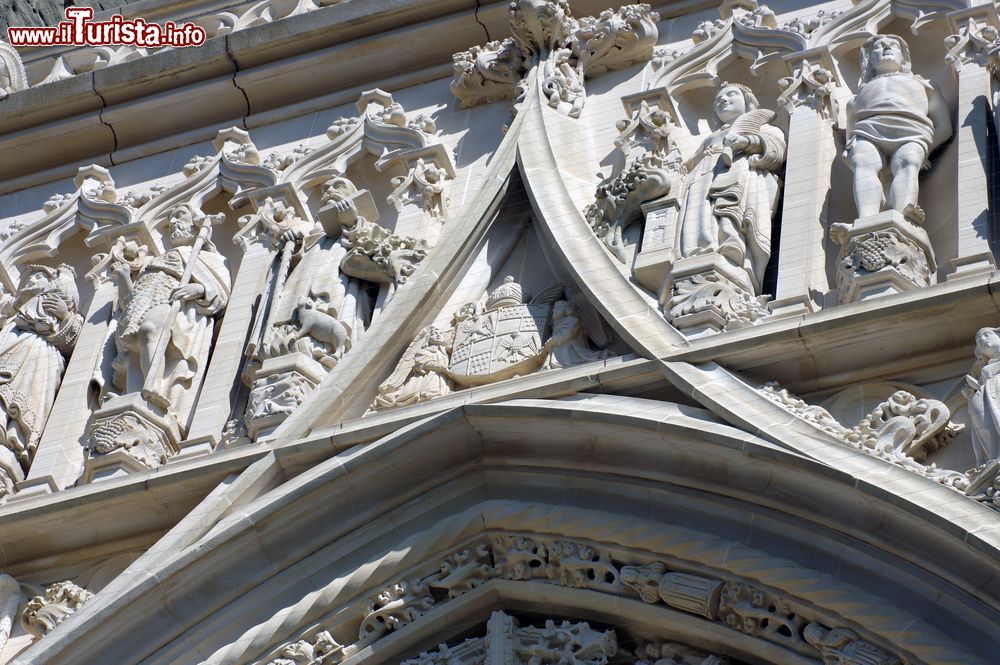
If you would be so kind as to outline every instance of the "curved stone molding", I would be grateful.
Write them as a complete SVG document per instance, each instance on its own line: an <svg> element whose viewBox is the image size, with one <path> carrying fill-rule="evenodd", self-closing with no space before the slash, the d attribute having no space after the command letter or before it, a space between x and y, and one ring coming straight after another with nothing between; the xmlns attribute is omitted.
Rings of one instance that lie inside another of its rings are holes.
<svg viewBox="0 0 1000 665"><path fill-rule="evenodd" d="M685 343L684 337L665 321L658 309L656 302L640 293L623 275L617 259L608 253L593 235L592 226L573 201L561 178L559 152L551 137L563 135L567 121L548 107L541 89L542 81L536 80L534 92L526 98L525 107L517 117L527 116L519 141L519 162L542 236L554 249L558 260L590 302L621 338L625 340L636 350L651 356L663 355L676 345Z"/></svg>
<svg viewBox="0 0 1000 665"><path fill-rule="evenodd" d="M774 662L800 662L786 644L732 629L726 621L705 619L702 606L714 611L714 592L696 577L742 583L749 588L726 601L720 591L718 612L730 601L735 611L763 619L777 597L790 600L774 607L792 625L819 623L826 630L851 629L867 643L916 661L929 658L967 665L981 661L910 613L911 607L892 607L874 584L866 588L730 538L672 523L620 519L619 514L567 506L565 490L539 480L540 461L557 454L564 471L552 470L559 477L598 474L593 485L587 482L578 496L633 496L626 487L645 488L636 500L645 501L650 487L678 487L686 500L661 496L684 522L695 505L742 517L752 505L764 509L772 519L791 510L792 523L756 522L754 538L769 544L766 534L776 528L806 548L825 547L826 537L849 545L851 536L802 519L820 497L842 496L844 501L828 509L866 538L859 567L885 539L843 513L881 520L901 503L919 512L924 500L946 516L957 508L941 501L935 490L947 491L928 482L927 491L888 501L869 484L713 421L700 411L654 406L656 402L590 395L589 410L575 402L524 400L517 404L466 407L335 457L255 500L252 505L204 532L216 546L206 548L199 537L136 567L135 575L107 586L96 601L102 603L76 627L99 642L104 656L116 647L99 637L114 617L114 630L138 628L149 616L135 611L131 600L192 574L233 574L248 597L238 601L254 618L238 628L214 608L193 608L185 630L215 654L201 658L208 663L277 659L286 646L303 640L318 645L319 632L329 632L325 644L351 645L358 641L367 600L405 579L428 587L432 606L402 630L390 630L379 638L381 653L414 653L438 643L419 626L441 626L442 618L501 608L498 598L507 598L514 606L536 596L540 584L548 598L570 616L614 598L617 617L624 611L645 625L709 626L716 644L728 644L735 654L755 646L755 653ZM542 493L530 501L501 499L460 504L412 499L434 495L424 478L444 485L455 479L438 474L441 455L472 464L468 479L483 479L481 450L489 450L490 468L503 468L508 482L526 483ZM614 571L624 580L623 567L662 563L666 573L684 573L683 583L655 584L691 612L643 600L639 592L617 586ZM276 536L309 552L305 560L289 551L280 571L263 570L249 564L264 555L248 553L242 533L249 529L265 543ZM545 429L546 447L527 449L519 437L501 442L491 434L493 420L533 414ZM381 485L395 487L386 521L368 513L330 524L330 515L350 516L346 504L372 506ZM938 539L957 559L967 562L937 573L946 579L977 573L961 539ZM72 647L76 663L90 662L87 648L74 641L41 642L32 656L58 657L57 652ZM937 602L941 587L932 590L908 564L896 569L918 586L907 589L921 598L918 605ZM892 535L905 539L891 559L905 552L907 559L926 557L907 538L927 538L927 531ZM779 502L794 486L804 493L795 505ZM301 518L290 541L286 516L290 510ZM881 483L900 480L894 467L882 467ZM501 579L499 571L522 571L529 580ZM478 543L490 543L494 560L480 558ZM588 460L571 452L586 448L598 456ZM737 463L742 472L717 483ZM520 539L496 546L494 535ZM345 550L328 547L333 541L353 543ZM299 586L298 572L308 571L309 584ZM282 578L263 588L254 579ZM629 464L642 469L641 478L632 478ZM368 644L349 659L372 653ZM634 516L627 502L614 508ZM851 460L852 452L841 445L842 459ZM414 522L430 509L427 525ZM260 593L268 597L267 607L258 607ZM728 496L721 503L711 498L719 491ZM763 616L755 592L763 591ZM956 609L950 605L934 605L947 613ZM343 492L349 482L360 494ZM615 450L631 450L631 455L615 456ZM809 620L797 624L787 613ZM353 561L344 572L344 555ZM777 629L775 640L788 639Z"/></svg>
<svg viewBox="0 0 1000 665"><path fill-rule="evenodd" d="M527 76L530 71L537 71L547 104L553 108L564 110L570 117L579 118L586 99L585 79L651 59L658 35L657 26L659 15L646 4L626 5L616 10L606 10L596 17L572 18L568 0L514 0L510 6L510 27L514 38L488 43L454 55L454 77L451 88L462 109L503 99L515 99L520 102L528 88Z"/></svg>

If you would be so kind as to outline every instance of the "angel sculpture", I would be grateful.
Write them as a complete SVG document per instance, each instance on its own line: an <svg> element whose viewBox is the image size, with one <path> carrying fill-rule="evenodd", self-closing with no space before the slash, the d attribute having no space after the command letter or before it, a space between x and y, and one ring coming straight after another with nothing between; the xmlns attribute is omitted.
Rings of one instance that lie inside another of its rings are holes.
<svg viewBox="0 0 1000 665"><path fill-rule="evenodd" d="M373 410L410 405L426 401L450 393L452 389L451 383L445 375L451 349L452 330L429 326L418 335L405 351L400 362L391 376L379 386L378 393L371 408Z"/></svg>
<svg viewBox="0 0 1000 665"><path fill-rule="evenodd" d="M765 268L770 257L771 220L778 198L781 182L776 173L784 164L785 140L781 131L770 124L775 115L773 111L759 108L759 102L749 88L739 84L723 83L714 99L715 114L722 127L708 136L702 143L689 169L680 217L680 250L683 257L712 253L718 253L736 267L743 269L747 276L747 285L759 295Z"/></svg>
<svg viewBox="0 0 1000 665"><path fill-rule="evenodd" d="M543 369L552 369L605 359L609 356L609 351L603 347L610 343L610 337L603 322L588 303L579 304L575 301L560 300L553 306L553 316L552 333L544 347L548 353ZM591 341L598 346L597 350L591 347Z"/></svg>

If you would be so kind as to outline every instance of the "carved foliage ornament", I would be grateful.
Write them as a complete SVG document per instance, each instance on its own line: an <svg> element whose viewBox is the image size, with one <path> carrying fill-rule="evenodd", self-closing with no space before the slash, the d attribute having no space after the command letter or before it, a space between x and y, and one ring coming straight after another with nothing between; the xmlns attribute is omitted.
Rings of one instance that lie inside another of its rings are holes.
<svg viewBox="0 0 1000 665"><path fill-rule="evenodd" d="M843 426L823 407L808 404L774 383L768 383L758 390L763 396L805 421L850 446L959 491L967 491L975 470L965 473L939 468L926 462L928 456L950 442L965 426L951 422L949 408L941 401L930 398L919 398L906 391L898 390L877 406L860 423L850 428Z"/></svg>
<svg viewBox="0 0 1000 665"><path fill-rule="evenodd" d="M596 17L573 19L567 0L514 0L510 6L510 25L513 38L488 43L454 55L454 79L450 88L463 108L503 99L519 99L523 94L524 79L533 66L538 68L542 88L550 106L567 108L570 117L580 117L585 97L584 81L586 76L594 76L650 59L656 42L659 17L647 4L627 5L616 10L606 10Z"/></svg>
<svg viewBox="0 0 1000 665"><path fill-rule="evenodd" d="M332 635L346 635L345 613L337 612L333 623L325 624L274 651L268 665L297 665L316 662L336 663L390 633L420 620L426 613L492 579L528 581L596 591L616 596L633 594L648 604L661 604L787 648L830 665L853 662L882 665L898 665L902 662L889 652L861 638L856 632L842 628L828 628L791 600L753 583L672 570L662 563L624 563L598 545L564 539L542 539L520 534L499 534L489 544L479 541L444 558L438 571L389 585L363 602L353 621L359 626L355 642L341 647ZM520 662L561 662L604 663L617 649L614 631L594 632L585 624L549 622L542 628L521 628L502 613L494 613L488 632L491 638L501 635ZM636 662L664 665L728 665L728 660L676 644L667 643L641 646L635 653ZM415 664L482 664L486 650L479 637L452 646L444 645L407 662Z"/></svg>
<svg viewBox="0 0 1000 665"><path fill-rule="evenodd" d="M403 665L475 665L498 662L507 663L572 663L582 665L604 665L619 652L617 637L613 630L597 631L584 622L576 622L548 620L541 627L529 626L522 627L516 619L502 612L494 612L488 622L486 636L481 638L471 638L453 647L443 644L435 651L422 653L416 658L404 661Z"/></svg>
<svg viewBox="0 0 1000 665"><path fill-rule="evenodd" d="M47 587L42 596L36 596L29 601L20 617L22 625L36 640L40 639L78 610L95 595L70 581L64 581Z"/></svg>

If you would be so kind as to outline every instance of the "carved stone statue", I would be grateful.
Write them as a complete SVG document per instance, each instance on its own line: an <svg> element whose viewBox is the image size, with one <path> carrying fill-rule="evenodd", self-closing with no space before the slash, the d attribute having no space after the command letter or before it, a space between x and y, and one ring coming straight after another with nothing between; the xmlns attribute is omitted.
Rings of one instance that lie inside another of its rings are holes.
<svg viewBox="0 0 1000 665"><path fill-rule="evenodd" d="M892 35L875 35L864 44L862 51L861 89L847 107L847 144L845 155L854 173L854 195L859 218L869 217L880 212L885 201L885 193L879 174L888 166L892 175L888 198L889 208L918 223L922 221L923 215L918 206L918 175L920 170L929 166L928 155L951 135L952 127L949 110L936 90L926 79L912 73L909 49L903 38Z"/></svg>
<svg viewBox="0 0 1000 665"><path fill-rule="evenodd" d="M1000 457L1000 396L1000 328L983 328L977 332L975 349L976 361L965 380L964 394L968 400L972 443L978 464Z"/></svg>
<svg viewBox="0 0 1000 665"><path fill-rule="evenodd" d="M593 339L598 347L606 346L610 340L594 313L590 318L590 326L585 326L580 306L573 301L561 300L554 304L553 313L552 333L543 348L549 352L542 369L550 369L574 365L603 359L609 357L609 352L603 348L593 349L589 340Z"/></svg>
<svg viewBox="0 0 1000 665"><path fill-rule="evenodd" d="M82 316L77 312L78 296L73 268L63 263L56 268L29 266L23 274L16 295L0 303L0 312L5 320L0 332L0 445L14 453L23 472L27 472L61 381L66 362L82 326ZM0 482L0 497L11 489L6 482Z"/></svg>
<svg viewBox="0 0 1000 665"><path fill-rule="evenodd" d="M758 100L750 89L738 84L723 83L715 97L713 112L722 126L705 138L688 167L687 184L681 211L680 232L680 253L683 258L716 252L746 273L747 284L759 294L765 268L770 257L771 221L782 183L776 173L784 163L786 143L782 132L770 124L775 113L759 107Z"/></svg>
<svg viewBox="0 0 1000 665"><path fill-rule="evenodd" d="M450 393L452 389L451 383L445 375L452 346L453 330L431 326L413 341L391 376L380 385L372 408L377 409L408 405L426 401Z"/></svg>
<svg viewBox="0 0 1000 665"><path fill-rule="evenodd" d="M198 232L195 228L195 210L182 204L172 212L169 222L169 239L174 248L148 262L133 283L131 267L124 263L118 264L115 274L119 290L119 306L116 316L114 375L113 384L119 394L142 392L144 397L173 414L179 422L185 422L204 373L213 336L214 320L225 308L229 299L231 284L225 260L210 241L205 241L197 253L193 251ZM161 333L169 336L163 359L154 358ZM182 277L189 272L189 280L182 285Z"/></svg>
<svg viewBox="0 0 1000 665"><path fill-rule="evenodd" d="M903 661L898 656L886 652L872 644L863 640L853 631L843 628L828 629L816 623L810 623L803 629L803 635L806 641L821 653L824 665L901 665Z"/></svg>

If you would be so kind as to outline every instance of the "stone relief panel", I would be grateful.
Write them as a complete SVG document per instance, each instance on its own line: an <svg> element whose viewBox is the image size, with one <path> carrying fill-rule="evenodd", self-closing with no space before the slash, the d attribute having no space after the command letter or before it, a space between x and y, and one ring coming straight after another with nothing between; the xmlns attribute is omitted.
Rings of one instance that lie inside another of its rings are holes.
<svg viewBox="0 0 1000 665"><path fill-rule="evenodd" d="M337 612L292 641L273 649L270 655L254 662L270 665L336 663L346 659L390 633L419 623L426 614L492 580L512 580L590 590L668 607L826 663L872 663L900 665L903 659L846 627L829 628L807 606L748 581L677 571L660 562L643 563L621 558L602 546L571 540L536 537L528 534L505 533L456 551L443 560L439 571L402 580L367 598L354 610ZM605 662L614 655L623 662L693 665L740 665L740 661L724 655L714 655L689 645L666 642L641 643L632 654L619 652L617 631L594 631L584 624L553 621L541 628L522 628L500 611L491 617L487 648L480 637L436 648L404 662L419 663L473 663L496 662L486 656L499 646L495 636L504 635L504 648L512 649L509 662L562 662L556 643L572 649L579 662ZM556 638L545 647L543 638Z"/></svg>
<svg viewBox="0 0 1000 665"><path fill-rule="evenodd" d="M158 467L185 450L193 428L201 438L188 454L209 452L221 437L231 446L273 430L306 397L406 283L427 256L449 214L447 186L456 176L449 152L438 139L432 118L408 113L388 93L375 89L360 96L358 116L336 119L317 144L263 157L246 132L235 128L220 132L214 143L216 154L190 158L172 186L154 185L147 191L119 192L108 170L94 165L79 170L76 193L49 196L41 221L8 229L0 276L8 292L0 354L6 359L5 434L0 450L3 494L12 493L25 478L83 319L73 267L57 264L63 243L83 229L85 245L101 251L93 255L91 314L102 317L86 329L89 368L77 367L74 381L92 373L92 388L64 398L66 408L92 411L73 443L88 453L82 481ZM243 375L250 392L236 397L238 411L215 424L203 422L202 411L223 414L231 408L231 383ZM213 351L215 338L250 338L247 348ZM348 173L379 178L380 202ZM576 351L573 329L561 333L562 363ZM227 304L234 298L249 305L231 313ZM380 225L382 210L404 211ZM404 224L421 235L397 233L393 226ZM59 267L33 267L36 256ZM21 389L29 374L34 388L30 394ZM202 390L209 375L216 382Z"/></svg>
<svg viewBox="0 0 1000 665"><path fill-rule="evenodd" d="M420 403L466 388L485 385L543 370L560 368L603 359L610 353L600 346L609 344L610 339L598 316L583 298L565 299L563 285L554 285L529 298L512 276L506 276L503 283L488 294L484 301L468 302L455 312L449 329L433 326L426 327L407 348L395 370L380 386L369 412Z"/></svg>
<svg viewBox="0 0 1000 665"><path fill-rule="evenodd" d="M253 325L243 376L250 389L244 422L250 440L274 430L308 396L402 288L428 254L447 215L446 183L456 175L448 154L434 136L435 123L426 116L409 117L389 94L376 90L365 93L358 103L360 117L336 119L327 132L328 143L283 165L277 190L253 193L257 213L242 218L241 241L263 243L272 259L266 285ZM361 188L346 175L352 163L375 156L375 170L385 171L393 189L385 201L399 210L414 205L427 221L425 237L398 234L379 224L380 210L370 190ZM310 196L318 199L314 213ZM405 175L390 176L392 169Z"/></svg>

